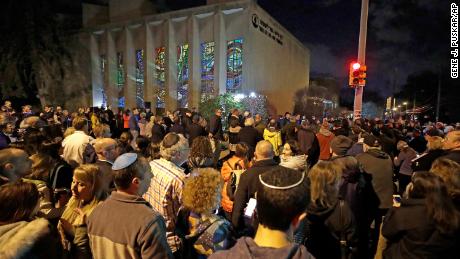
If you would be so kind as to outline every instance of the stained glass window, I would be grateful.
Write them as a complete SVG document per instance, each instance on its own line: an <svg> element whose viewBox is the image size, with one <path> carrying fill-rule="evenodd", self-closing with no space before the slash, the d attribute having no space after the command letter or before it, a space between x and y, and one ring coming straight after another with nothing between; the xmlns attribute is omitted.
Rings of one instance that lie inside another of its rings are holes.
<svg viewBox="0 0 460 259"><path fill-rule="evenodd" d="M125 107L125 99L123 95L123 90L125 82L125 76L123 60L123 53L121 52L117 52L117 77L118 97L118 101L119 99L118 107Z"/></svg>
<svg viewBox="0 0 460 259"><path fill-rule="evenodd" d="M155 65L154 78L158 89L155 94L157 99L157 103L156 107L159 108L165 108L165 98L166 94L165 79L165 58L166 56L165 51L165 47L155 48Z"/></svg>
<svg viewBox="0 0 460 259"><path fill-rule="evenodd" d="M141 49L140 50L136 50L136 70L135 74L136 90L136 103L137 107L142 108L144 108L144 56L144 51L145 50Z"/></svg>
<svg viewBox="0 0 460 259"><path fill-rule="evenodd" d="M214 67L215 55L214 51L215 47L215 42L206 42L201 44L201 100L204 100L214 95Z"/></svg>
<svg viewBox="0 0 460 259"><path fill-rule="evenodd" d="M234 93L241 91L242 83L242 63L243 63L242 59L243 55L242 51L243 43L243 38L239 38L234 40L228 41L227 48L227 79L226 88L227 92Z"/></svg>
<svg viewBox="0 0 460 259"><path fill-rule="evenodd" d="M107 60L105 55L103 54L104 55L100 55L100 69L102 81L101 89L102 93L102 101L101 105L102 107L106 107L107 105L107 96L105 92L105 74L106 64Z"/></svg>
<svg viewBox="0 0 460 259"><path fill-rule="evenodd" d="M178 47L177 60L177 90L178 104L179 108L188 108L188 84L189 74L188 55L189 45L185 44Z"/></svg>

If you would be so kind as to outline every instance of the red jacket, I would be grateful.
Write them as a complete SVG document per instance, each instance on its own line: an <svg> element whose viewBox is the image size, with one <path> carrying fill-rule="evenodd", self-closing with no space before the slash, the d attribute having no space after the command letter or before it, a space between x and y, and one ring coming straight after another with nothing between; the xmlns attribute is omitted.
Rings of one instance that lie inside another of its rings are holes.
<svg viewBox="0 0 460 259"><path fill-rule="evenodd" d="M320 154L319 159L322 160L327 160L329 159L331 155L330 148L330 143L335 136L332 132L327 129L323 128L322 127L316 135L319 143L320 149Z"/></svg>

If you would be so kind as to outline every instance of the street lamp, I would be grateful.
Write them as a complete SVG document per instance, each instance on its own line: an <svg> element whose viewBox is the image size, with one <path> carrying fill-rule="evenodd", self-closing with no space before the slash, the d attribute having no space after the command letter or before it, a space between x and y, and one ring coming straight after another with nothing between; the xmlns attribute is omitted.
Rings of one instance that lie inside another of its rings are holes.
<svg viewBox="0 0 460 259"><path fill-rule="evenodd" d="M408 102L403 102L403 105L405 105L405 113L404 111L405 115L405 118L409 118L407 116L407 108Z"/></svg>

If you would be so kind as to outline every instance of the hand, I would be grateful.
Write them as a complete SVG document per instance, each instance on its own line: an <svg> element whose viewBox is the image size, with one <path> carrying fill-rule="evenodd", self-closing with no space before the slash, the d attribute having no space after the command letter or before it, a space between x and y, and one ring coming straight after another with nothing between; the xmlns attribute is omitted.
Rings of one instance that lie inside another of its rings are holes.
<svg viewBox="0 0 460 259"><path fill-rule="evenodd" d="M71 223L67 220L63 218L60 219L60 223L59 225L63 232L62 234L67 234L71 236L74 236L74 228Z"/></svg>
<svg viewBox="0 0 460 259"><path fill-rule="evenodd" d="M78 215L79 213L79 217L76 222L77 225L86 225L86 214L79 208L75 208L74 210Z"/></svg>

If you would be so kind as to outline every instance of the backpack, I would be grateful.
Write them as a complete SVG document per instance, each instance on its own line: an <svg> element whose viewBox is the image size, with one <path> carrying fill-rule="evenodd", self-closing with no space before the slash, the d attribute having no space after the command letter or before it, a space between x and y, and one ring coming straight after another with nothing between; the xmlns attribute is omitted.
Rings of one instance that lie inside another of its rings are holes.
<svg viewBox="0 0 460 259"><path fill-rule="evenodd" d="M189 223L188 218L192 212L186 211L181 209L179 213L177 229L183 243L182 254L182 258L203 258L216 251L228 249L233 246L235 242L233 230L231 223L221 216L213 215L209 218L196 226L195 233L189 233Z"/></svg>
<svg viewBox="0 0 460 259"><path fill-rule="evenodd" d="M245 171L241 166L239 163L240 163L241 159L235 163L235 167L234 169L228 161L228 159L226 162L228 166L232 169L231 175L226 187L226 191L228 196L231 201L233 201L235 197L235 195L241 174Z"/></svg>

